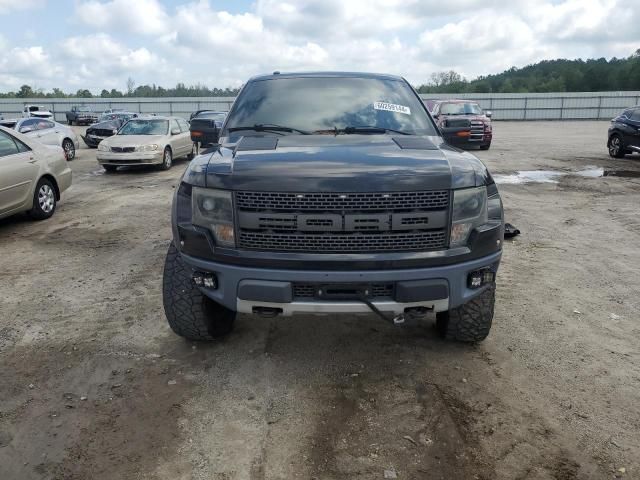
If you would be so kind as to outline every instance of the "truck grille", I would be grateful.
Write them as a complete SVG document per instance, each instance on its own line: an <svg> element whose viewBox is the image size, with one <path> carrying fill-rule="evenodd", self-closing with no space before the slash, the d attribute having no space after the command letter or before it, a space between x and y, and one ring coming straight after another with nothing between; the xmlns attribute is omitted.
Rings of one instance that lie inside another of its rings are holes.
<svg viewBox="0 0 640 480"><path fill-rule="evenodd" d="M389 211L433 210L448 208L449 194L448 190L432 191L397 192L383 193L286 193L264 192L235 192L237 209L256 211L304 212L352 211L356 212Z"/></svg>
<svg viewBox="0 0 640 480"><path fill-rule="evenodd" d="M352 193L312 193L236 192L235 196L238 242L240 248L252 250L282 252L335 253L364 253L438 250L446 247L448 239L448 226L449 190L436 191Z"/></svg>
<svg viewBox="0 0 640 480"><path fill-rule="evenodd" d="M484 135L484 122L477 120L473 120L471 123L471 127L469 141L475 141L482 142Z"/></svg>

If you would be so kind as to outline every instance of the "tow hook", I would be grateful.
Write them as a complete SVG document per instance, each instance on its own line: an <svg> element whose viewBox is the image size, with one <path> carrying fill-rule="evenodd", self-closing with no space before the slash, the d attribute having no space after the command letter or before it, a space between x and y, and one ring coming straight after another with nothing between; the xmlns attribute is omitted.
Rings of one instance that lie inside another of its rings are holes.
<svg viewBox="0 0 640 480"><path fill-rule="evenodd" d="M389 322L395 325L400 325L404 324L405 320L404 314L399 314L392 318L388 317L384 314L368 299L364 296L360 296L358 299L367 305L372 311L374 313L381 318L387 322Z"/></svg>

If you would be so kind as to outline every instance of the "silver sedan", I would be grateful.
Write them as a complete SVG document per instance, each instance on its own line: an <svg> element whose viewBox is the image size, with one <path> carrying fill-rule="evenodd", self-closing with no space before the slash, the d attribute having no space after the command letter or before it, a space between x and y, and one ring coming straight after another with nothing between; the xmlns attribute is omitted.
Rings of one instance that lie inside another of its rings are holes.
<svg viewBox="0 0 640 480"><path fill-rule="evenodd" d="M0 218L27 211L34 218L39 220L49 218L54 214L57 203L64 191L70 187L72 180L72 173L66 161L63 150L59 147L47 146L15 131L0 127Z"/></svg>
<svg viewBox="0 0 640 480"><path fill-rule="evenodd" d="M130 165L155 165L162 169L166 170L171 167L175 158L190 157L194 154L194 147L191 141L188 122L181 118L175 117L150 116L131 119L120 128L116 134L101 141L98 146L97 160L107 172L114 172L119 166Z"/></svg>
<svg viewBox="0 0 640 480"><path fill-rule="evenodd" d="M36 118L35 117L12 120L2 120L1 125L15 130L25 135L46 145L53 145L62 147L65 152L67 160L73 160L76 155L76 150L80 148L79 137L72 129L66 126L48 119Z"/></svg>

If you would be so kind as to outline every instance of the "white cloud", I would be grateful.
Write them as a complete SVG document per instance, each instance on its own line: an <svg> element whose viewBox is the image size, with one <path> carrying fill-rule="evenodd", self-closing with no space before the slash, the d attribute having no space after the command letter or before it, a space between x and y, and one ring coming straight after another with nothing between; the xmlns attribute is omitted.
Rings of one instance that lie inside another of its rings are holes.
<svg viewBox="0 0 640 480"><path fill-rule="evenodd" d="M38 7L42 7L46 2L46 0L0 0L0 15L9 13L13 11L22 10L26 10Z"/></svg>
<svg viewBox="0 0 640 480"><path fill-rule="evenodd" d="M151 83L171 87L177 82L223 87L239 85L252 75L277 70L345 70L387 72L403 75L416 84L426 82L434 71L454 69L469 78L501 71L512 66L522 66L547 58L625 57L640 47L640 10L628 0L386 0L257 0L246 10L232 13L220 9L217 2L206 0L171 2L164 0L78 0L72 20L72 35L44 47L17 44L13 45L0 37L0 89L12 82L29 82L26 70L40 68L48 62L50 71L35 75L34 80L50 86L123 89L128 76L135 78L138 84ZM9 5L33 5L37 0L7 2L0 0L0 12ZM56 69L66 72L57 76Z"/></svg>
<svg viewBox="0 0 640 480"><path fill-rule="evenodd" d="M94 27L111 31L118 30L124 30L135 33L148 34L160 34L166 31L169 25L169 18L164 8L158 0L113 0L106 2L92 0L79 4L76 11L77 17L81 23Z"/></svg>

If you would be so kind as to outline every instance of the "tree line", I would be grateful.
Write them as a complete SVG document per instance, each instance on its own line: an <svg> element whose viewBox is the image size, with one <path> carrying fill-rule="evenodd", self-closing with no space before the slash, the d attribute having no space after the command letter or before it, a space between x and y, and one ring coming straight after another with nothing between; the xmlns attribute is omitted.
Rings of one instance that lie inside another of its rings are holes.
<svg viewBox="0 0 640 480"><path fill-rule="evenodd" d="M640 90L640 48L634 54L626 58L575 60L558 59L554 60L547 60L521 68L512 68L499 74L484 76L469 81L454 71L433 73L429 82L418 87L419 93L515 93L621 91Z"/></svg>
<svg viewBox="0 0 640 480"><path fill-rule="evenodd" d="M430 81L417 87L419 93L510 93L619 91L640 90L640 48L634 54L626 58L575 60L560 59L543 61L520 68L513 67L499 74L478 77L469 81L455 71L437 72L431 75ZM212 88L199 84L188 86L180 82L173 88L165 88L155 85L136 85L134 79L128 78L125 91L102 89L101 94L95 95L88 89L80 89L75 92L64 92L59 87L47 92L24 85L16 92L0 93L0 98L65 98L69 97L86 98L157 97L234 97L238 94L239 88Z"/></svg>
<svg viewBox="0 0 640 480"><path fill-rule="evenodd" d="M203 85L199 84L187 86L183 83L179 83L173 88L165 88L155 85L142 85L136 86L134 80L130 78L127 81L126 90L110 89L112 90L102 89L100 94L94 95L89 89L80 89L75 92L65 92L59 88L54 88L50 91L46 92L42 89L35 89L28 85L22 85L17 92L12 92L0 93L0 98L113 98L136 97L234 97L239 93L239 88L209 88Z"/></svg>

